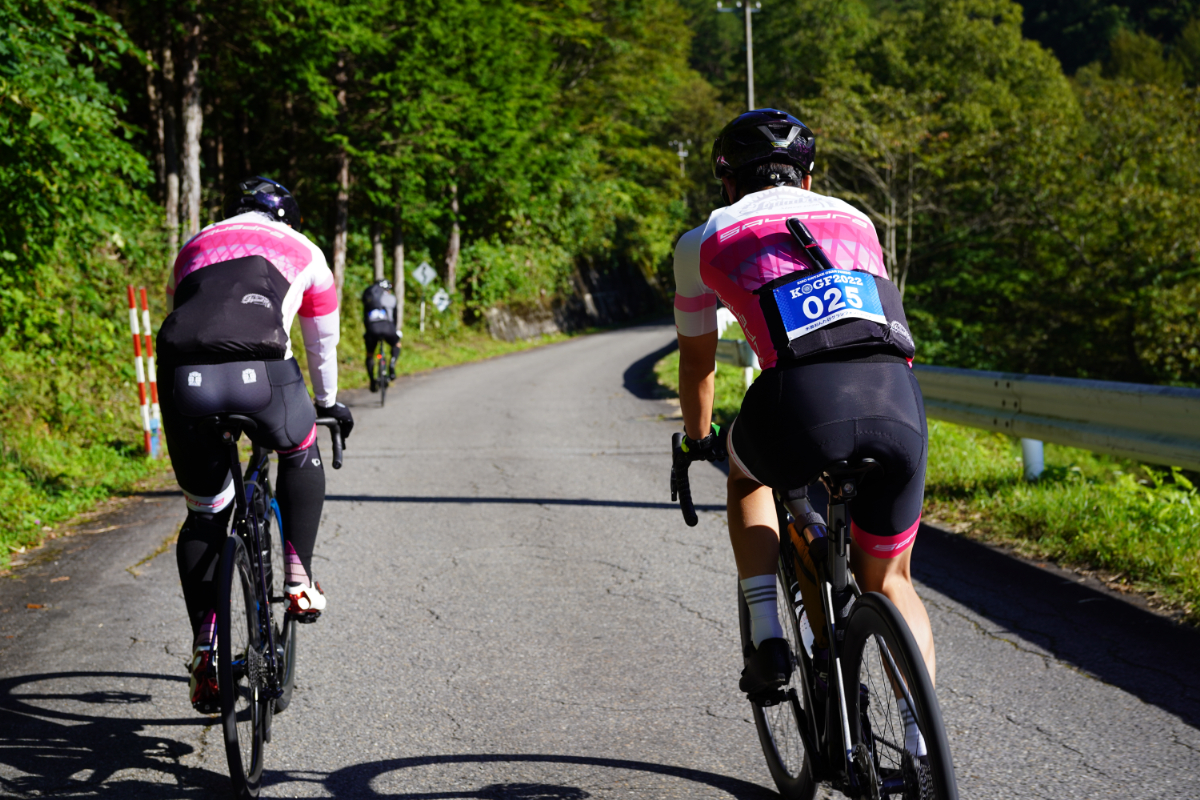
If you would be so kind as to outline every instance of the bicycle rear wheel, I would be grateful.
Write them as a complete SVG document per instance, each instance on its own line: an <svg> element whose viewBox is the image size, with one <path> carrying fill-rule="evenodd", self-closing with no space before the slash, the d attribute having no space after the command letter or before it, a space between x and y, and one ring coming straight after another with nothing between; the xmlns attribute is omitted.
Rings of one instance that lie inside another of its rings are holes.
<svg viewBox="0 0 1200 800"><path fill-rule="evenodd" d="M382 350L383 345L379 344L380 352L376 354L375 359L377 379L380 391L381 407L385 406L388 381L387 363L383 356Z"/></svg>
<svg viewBox="0 0 1200 800"><path fill-rule="evenodd" d="M847 626L842 654L850 724L857 757L858 778L873 781L879 789L877 796L918 800L957 800L957 791L952 759L937 698L918 647L908 627L895 606L883 594L867 593L856 599ZM918 758L905 747L905 723L897 694L908 694L928 755Z"/></svg>
<svg viewBox="0 0 1200 800"><path fill-rule="evenodd" d="M267 511L261 526L262 535L269 543L271 570L271 579L268 583L272 623L274 627L279 669L279 683L282 693L275 701L273 711L277 714L283 712L289 706L294 686L297 622L285 613L286 606L283 589L286 579L286 565L282 535L282 519L274 494L268 483L264 483L263 490L268 498Z"/></svg>
<svg viewBox="0 0 1200 800"><path fill-rule="evenodd" d="M809 710L814 708L807 678L811 665L804 653L799 622L799 607L790 588L791 581L777 572L777 597L780 621L791 653L794 667L791 680L783 689L784 700L771 705L751 701L752 714L768 768L781 796L787 800L811 800L817 788L812 762L804 746L800 731L802 725L806 731L814 731ZM738 592L738 605L743 653L752 646L748 608L739 585Z"/></svg>
<svg viewBox="0 0 1200 800"><path fill-rule="evenodd" d="M220 565L220 590L217 619L218 657L218 682L220 693L222 722L231 781L237 798L258 797L262 777L264 731L266 724L266 702L260 700L263 669L257 587L246 548L238 535L230 535L224 544Z"/></svg>

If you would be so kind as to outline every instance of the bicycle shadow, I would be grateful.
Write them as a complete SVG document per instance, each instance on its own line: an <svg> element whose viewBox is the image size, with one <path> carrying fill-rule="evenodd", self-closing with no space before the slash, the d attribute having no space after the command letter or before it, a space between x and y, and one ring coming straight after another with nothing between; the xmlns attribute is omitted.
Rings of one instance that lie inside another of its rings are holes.
<svg viewBox="0 0 1200 800"><path fill-rule="evenodd" d="M918 581L1091 675L1181 718L1187 725L1200 726L1200 631L1180 625L1100 587L1087 585L1081 577L1051 565L1032 564L1001 550L925 524L921 526L915 547L912 572Z"/></svg>
<svg viewBox="0 0 1200 800"><path fill-rule="evenodd" d="M268 773L265 782L280 783L289 779L320 783L334 798L387 798L391 800L435 800L455 798L482 798L488 800L573 800L594 797L591 793L580 787L559 783L519 782L489 784L479 789L455 789L443 788L395 793L379 792L374 785L384 775L424 767L452 767L458 765L481 764L545 765L556 773L554 780L559 781L572 768L592 769L598 768L674 778L701 786L719 789L737 800L762 800L779 797L775 792L739 779L695 769L651 762L594 757L544 754L489 754L432 755L384 760L349 766L317 779L301 777L304 773Z"/></svg>
<svg viewBox="0 0 1200 800"><path fill-rule="evenodd" d="M75 671L17 676L0 680L0 793L27 796L144 798L150 800L211 796L213 790L227 790L228 778L213 771L181 764L179 760L195 751L191 745L146 731L150 728L209 725L211 720L199 716L174 719L156 719L153 693L109 687L73 692L69 684L80 680L101 688L122 681L186 683L187 678L144 673ZM109 782L116 774L145 771L145 779L122 775L118 780ZM68 681L67 689L57 691L53 684ZM139 707L146 707L145 719L138 716ZM101 709L112 713L100 716L96 710ZM35 684L47 685L39 692Z"/></svg>

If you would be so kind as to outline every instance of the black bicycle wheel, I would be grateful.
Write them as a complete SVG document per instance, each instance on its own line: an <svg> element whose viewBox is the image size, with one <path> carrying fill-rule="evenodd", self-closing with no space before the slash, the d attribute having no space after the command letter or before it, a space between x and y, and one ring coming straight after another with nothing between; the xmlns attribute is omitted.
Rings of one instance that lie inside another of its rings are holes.
<svg viewBox="0 0 1200 800"><path fill-rule="evenodd" d="M257 797L261 783L266 706L260 699L262 661L260 626L257 610L257 593L255 579L246 549L239 536L231 534L226 541L220 563L221 571L217 618L218 650L218 682L220 693L222 722L231 781L237 798Z"/></svg>
<svg viewBox="0 0 1200 800"><path fill-rule="evenodd" d="M751 701L752 714L769 771L782 797L786 800L810 800L815 794L817 786L811 761L805 749L800 731L802 725L806 731L815 731L809 712L813 707L807 676L811 671L811 663L804 654L799 621L800 607L790 589L791 581L777 573L777 593L780 621L791 652L794 667L791 681L782 689L785 699L770 706ZM752 646L748 608L739 585L738 594L739 619L743 652Z"/></svg>
<svg viewBox="0 0 1200 800"><path fill-rule="evenodd" d="M274 628L278 667L280 673L279 686L283 693L275 700L274 713L282 713L290 703L294 685L296 644L296 621L285 614L286 606L283 590L286 579L286 562L281 530L282 522L278 506L269 481L262 481L259 491L264 492L266 513L260 527L262 537L268 544L271 578L268 582L272 623Z"/></svg>
<svg viewBox="0 0 1200 800"><path fill-rule="evenodd" d="M902 798L906 800L957 800L957 791L952 759L937 698L917 644L896 607L880 593L867 593L856 599L847 626L843 651L843 666L852 737L855 744L858 779L877 785L878 794L866 789L861 796ZM914 712L927 755L921 756L910 751L916 742L906 742L905 722L899 695L905 695Z"/></svg>
<svg viewBox="0 0 1200 800"><path fill-rule="evenodd" d="M297 646L297 638L298 624L293 617L283 615L283 620L281 625L277 627L276 637L277 649L281 654L280 669L282 674L280 682L281 694L275 701L274 709L275 713L280 713L286 710L290 703L294 688Z"/></svg>
<svg viewBox="0 0 1200 800"><path fill-rule="evenodd" d="M380 381L381 408L385 405L388 385L388 377L385 371L381 376ZM383 368L381 365L381 371Z"/></svg>

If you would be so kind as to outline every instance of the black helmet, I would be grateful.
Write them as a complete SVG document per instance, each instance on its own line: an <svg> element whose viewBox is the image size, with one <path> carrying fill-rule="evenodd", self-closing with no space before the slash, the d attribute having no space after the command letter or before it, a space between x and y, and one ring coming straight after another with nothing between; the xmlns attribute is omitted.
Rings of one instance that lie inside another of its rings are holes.
<svg viewBox="0 0 1200 800"><path fill-rule="evenodd" d="M742 114L726 125L714 141L711 157L712 172L718 179L731 176L742 167L762 162L781 162L795 166L805 175L811 174L815 161L815 135L801 121L785 112L773 109L759 109Z"/></svg>
<svg viewBox="0 0 1200 800"><path fill-rule="evenodd" d="M256 176L240 183L237 190L227 197L225 208L226 218L252 210L259 210L299 231L303 220L298 204L289 191L277 182L261 176Z"/></svg>
<svg viewBox="0 0 1200 800"><path fill-rule="evenodd" d="M380 287L385 290L390 291L393 289L392 283L386 279L381 279L376 281L374 285Z"/></svg>

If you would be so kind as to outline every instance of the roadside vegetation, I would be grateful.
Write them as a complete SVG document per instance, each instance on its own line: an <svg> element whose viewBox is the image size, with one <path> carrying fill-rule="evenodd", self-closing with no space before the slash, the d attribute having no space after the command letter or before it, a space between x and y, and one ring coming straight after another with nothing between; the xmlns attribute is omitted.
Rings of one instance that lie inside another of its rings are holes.
<svg viewBox="0 0 1200 800"><path fill-rule="evenodd" d="M1027 557L1051 560L1063 566L1092 573L1116 590L1137 592L1190 623L1200 626L1200 495L1189 476L1176 469L1147 465L1052 444L1045 444L1045 472L1035 483L1024 480L1019 439L930 419L930 448L923 519L969 537L1006 546ZM714 416L718 424L728 424L736 415L745 391L741 369L718 365ZM654 365L659 382L674 395L678 387L678 355L676 351ZM733 325L724 337L736 338L740 331Z"/></svg>

